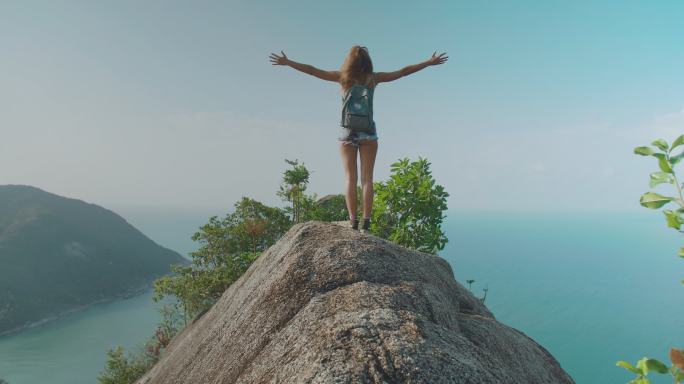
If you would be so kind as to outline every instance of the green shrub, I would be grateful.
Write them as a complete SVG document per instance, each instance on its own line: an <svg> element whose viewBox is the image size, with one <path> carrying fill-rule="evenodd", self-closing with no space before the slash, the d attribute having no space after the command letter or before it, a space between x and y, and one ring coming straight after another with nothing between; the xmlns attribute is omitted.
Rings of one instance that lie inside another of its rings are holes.
<svg viewBox="0 0 684 384"><path fill-rule="evenodd" d="M136 351L126 353L121 345L107 351L107 358L104 371L99 375L98 380L100 384L132 384L146 373L160 358L163 352L176 334L185 326L184 316L178 302L171 304L166 304L159 309L162 319L155 330L154 335L149 338L142 347L138 347Z"/></svg>
<svg viewBox="0 0 684 384"><path fill-rule="evenodd" d="M154 363L149 359L147 355L143 353L137 354L130 354L125 355L123 347L117 346L115 349L107 351L107 360L105 369L98 378L99 384L131 384L143 376Z"/></svg>
<svg viewBox="0 0 684 384"><path fill-rule="evenodd" d="M292 225L283 209L269 207L252 199L245 197L234 205L236 210L222 219L214 216L194 234L193 240L199 242L200 246L198 250L191 253L192 264L188 266L178 265L171 266L175 275L162 277L155 282L155 291L154 300L158 301L167 296L175 296L180 301L187 320L209 309L228 287L243 274L259 254L276 242Z"/></svg>
<svg viewBox="0 0 684 384"><path fill-rule="evenodd" d="M293 223L299 223L304 221L303 204L307 203L305 200L306 197L304 193L309 182L310 173L303 163L300 165L298 160L289 160L285 159L286 163L290 164L292 168L285 171L283 175L282 183L280 189L277 193L283 200L291 202L292 206L284 209L291 217Z"/></svg>
<svg viewBox="0 0 684 384"><path fill-rule="evenodd" d="M374 183L375 194L371 229L372 233L409 248L429 253L433 253L444 248L448 240L440 225L445 218L444 213L447 208L447 200L448 194L441 185L437 185L431 174L429 162L424 158L411 162L405 158L391 164L391 175L388 181Z"/></svg>

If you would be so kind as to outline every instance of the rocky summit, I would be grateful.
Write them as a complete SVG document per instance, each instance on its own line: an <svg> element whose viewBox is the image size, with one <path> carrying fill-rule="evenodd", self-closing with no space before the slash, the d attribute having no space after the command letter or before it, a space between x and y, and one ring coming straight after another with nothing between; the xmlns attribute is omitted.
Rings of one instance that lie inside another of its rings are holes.
<svg viewBox="0 0 684 384"><path fill-rule="evenodd" d="M242 277L231 286L210 310L195 320L174 338L159 362L140 380L138 384L215 383L455 383L469 384L504 383L510 384L575 383L549 352L523 333L499 322L485 306L455 279L450 265L440 257L410 250L377 237L334 224L313 221L296 225L255 261Z"/></svg>

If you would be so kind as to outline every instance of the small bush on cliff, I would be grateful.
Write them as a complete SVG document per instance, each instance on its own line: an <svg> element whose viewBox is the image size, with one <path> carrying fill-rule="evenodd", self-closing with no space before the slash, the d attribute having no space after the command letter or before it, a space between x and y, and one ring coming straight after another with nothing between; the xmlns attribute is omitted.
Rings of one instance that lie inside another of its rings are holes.
<svg viewBox="0 0 684 384"><path fill-rule="evenodd" d="M213 217L191 238L200 243L200 248L191 254L192 262L190 266L175 265L171 267L175 275L162 277L155 282L155 291L154 300L157 301L169 295L178 298L188 319L208 309L234 281L240 277L258 255L278 240L290 227L291 223L286 213L278 208L269 207L257 201L245 197L235 204L235 211L224 218Z"/></svg>
<svg viewBox="0 0 684 384"><path fill-rule="evenodd" d="M177 304L165 305L159 309L162 319L155 330L154 335L149 338L142 347L138 347L136 351L126 353L121 345L107 351L107 358L104 371L99 375L98 380L100 384L132 384L146 373L159 359L163 351L168 345L173 337L183 328L185 324L182 318L182 314Z"/></svg>
<svg viewBox="0 0 684 384"><path fill-rule="evenodd" d="M341 194L335 195L330 195L319 199L315 193L307 202L306 213L307 211L307 220L317 220L329 222L349 220L348 213L346 205L345 196Z"/></svg>
<svg viewBox="0 0 684 384"><path fill-rule="evenodd" d="M446 199L449 195L441 185L437 185L431 174L430 165L427 159L421 158L417 161L410 162L408 158L403 158L391 165L391 175L389 181L373 183L376 194L373 207L371 231L375 234L406 247L429 253L434 253L444 248L448 240L441 228L447 206Z"/></svg>
<svg viewBox="0 0 684 384"><path fill-rule="evenodd" d="M652 142L652 147L644 146L635 148L633 153L643 156L651 156L657 159L659 170L650 174L650 188L663 184L669 184L674 186L675 192L674 196L665 196L651 191L643 194L640 199L640 204L646 208L659 209L671 203L675 205L675 209L666 209L662 211L669 227L683 233L684 219L682 215L684 211L684 184L679 181L674 169L684 158L684 148L677 151L678 147L684 147L684 135L680 135L670 146L665 140L660 139ZM645 384L651 383L647 377L649 372L656 372L662 374L671 374L676 384L684 382L684 353L682 349L671 348L670 353L671 367L658 360L645 357L641 359L634 365L625 361L618 361L617 365L628 370L636 375L635 379L628 383ZM679 256L684 258L684 246L679 251Z"/></svg>
<svg viewBox="0 0 684 384"><path fill-rule="evenodd" d="M114 349L107 352L107 360L105 369L98 378L99 384L128 384L133 383L145 373L154 363L147 361L146 356L142 355L131 354L125 355L123 347L119 346Z"/></svg>
<svg viewBox="0 0 684 384"><path fill-rule="evenodd" d="M303 222L303 204L306 204L304 191L305 191L309 182L310 173L303 163L301 165L298 160L284 160L293 168L285 170L280 190L276 193L284 200L289 202L293 205L284 209L291 215L293 224Z"/></svg>

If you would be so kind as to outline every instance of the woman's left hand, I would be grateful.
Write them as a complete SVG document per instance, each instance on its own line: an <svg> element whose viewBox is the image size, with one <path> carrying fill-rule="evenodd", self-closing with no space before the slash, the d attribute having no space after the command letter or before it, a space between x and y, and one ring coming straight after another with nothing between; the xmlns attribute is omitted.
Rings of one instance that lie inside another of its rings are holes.
<svg viewBox="0 0 684 384"><path fill-rule="evenodd" d="M442 64L447 61L448 57L449 56L447 56L441 57L446 54L446 52L439 54L441 55L436 56L436 50L428 61L429 66L430 65L437 65Z"/></svg>

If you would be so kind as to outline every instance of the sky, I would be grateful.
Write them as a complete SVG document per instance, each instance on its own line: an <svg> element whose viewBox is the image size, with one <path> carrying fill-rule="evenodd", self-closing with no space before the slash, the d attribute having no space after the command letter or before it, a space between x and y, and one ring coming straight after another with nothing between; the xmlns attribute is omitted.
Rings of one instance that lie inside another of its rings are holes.
<svg viewBox="0 0 684 384"><path fill-rule="evenodd" d="M671 141L684 131L684 1L344 1L149 1L2 1L0 9L0 184L29 184L57 194L115 208L191 211L229 210L244 195L272 205L284 205L276 195L288 159L299 159L311 172L309 191L322 195L344 192L344 177L337 139L341 99L339 85L269 62L269 53L284 51L289 59L327 70L338 70L351 45L367 45L376 71L393 71L428 59L434 51L447 52L449 60L393 82L377 85L373 111L380 138L374 180L387 180L391 164L401 158L428 158L436 181L449 193L448 209L503 212L624 211L642 210L637 199L648 190L648 173L658 170L654 160L633 155L633 148L661 138Z"/></svg>

